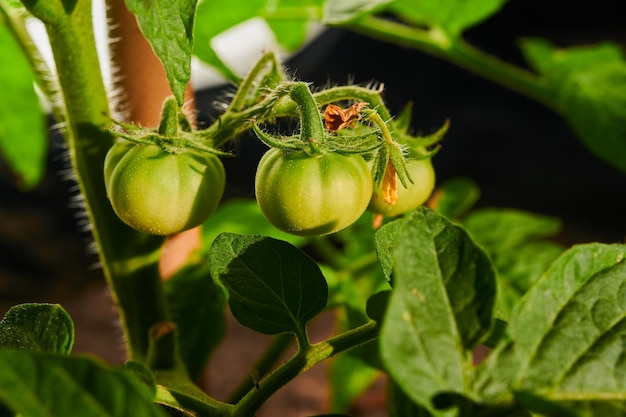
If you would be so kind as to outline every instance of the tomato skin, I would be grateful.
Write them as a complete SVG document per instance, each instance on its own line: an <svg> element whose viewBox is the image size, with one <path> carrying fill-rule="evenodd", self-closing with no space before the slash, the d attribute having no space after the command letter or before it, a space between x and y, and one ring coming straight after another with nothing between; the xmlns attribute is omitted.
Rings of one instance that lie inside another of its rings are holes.
<svg viewBox="0 0 626 417"><path fill-rule="evenodd" d="M408 182L406 188L398 181L397 185L398 199L394 205L390 205L384 202L379 189L374 191L368 209L377 214L381 214L386 217L394 217L415 209L424 204L430 196L435 186L435 172L430 159L415 159L407 161L406 168L413 183Z"/></svg>
<svg viewBox="0 0 626 417"><path fill-rule="evenodd" d="M156 235L169 235L195 227L205 221L217 207L221 199L225 185L225 172L222 164L218 157L209 153L201 155L189 152L176 154L166 152L156 145L134 144L123 140L113 145L107 154L104 165L104 173L107 195L117 216L130 226L140 231Z"/></svg>
<svg viewBox="0 0 626 417"><path fill-rule="evenodd" d="M369 202L373 188L372 178L366 162L360 155L344 155L332 153L312 157L303 152L285 152L278 149L271 149L263 155L258 165L255 182L256 197L260 208L266 217L276 228L289 233L302 236L318 236L336 232L354 223L365 211Z"/></svg>

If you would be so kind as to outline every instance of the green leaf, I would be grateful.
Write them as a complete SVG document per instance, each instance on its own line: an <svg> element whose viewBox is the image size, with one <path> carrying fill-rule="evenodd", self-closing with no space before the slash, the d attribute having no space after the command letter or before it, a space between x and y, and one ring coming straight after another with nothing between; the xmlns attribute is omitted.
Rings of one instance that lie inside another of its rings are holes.
<svg viewBox="0 0 626 417"><path fill-rule="evenodd" d="M480 190L477 184L469 178L463 177L458 177L447 180L439 186L431 200L432 202L431 207L439 214L451 220L457 220L464 216L475 204L478 200L480 196Z"/></svg>
<svg viewBox="0 0 626 417"><path fill-rule="evenodd" d="M512 209L505 209L486 208L471 212L463 222L464 226L472 235L488 252L498 273L499 296L496 309L498 318L508 322L511 310L519 301L524 294L532 285L565 250L562 246L544 239L555 236L561 230L561 223L559 219Z"/></svg>
<svg viewBox="0 0 626 417"><path fill-rule="evenodd" d="M381 356L392 377L411 398L421 406L432 410L431 400L436 393L451 391L466 395L473 365L470 352L488 332L492 323L492 312L495 295L495 274L488 257L472 240L464 229L435 214L432 210L422 207L409 216L395 222L403 224L401 228L384 226L377 233L398 233L397 241L392 249L393 259L394 288L381 332Z"/></svg>
<svg viewBox="0 0 626 417"><path fill-rule="evenodd" d="M101 417L126 416L141 417L163 417L166 415L152 402L153 397L146 388L133 382L124 372L105 367L90 359L80 357L70 357L50 356L23 351L0 351L0 401L16 413L30 417L63 417L75 415Z"/></svg>
<svg viewBox="0 0 626 417"><path fill-rule="evenodd" d="M228 78L236 81L239 77L228 68L215 52L211 43L216 36L229 29L252 18L264 18L275 35L277 42L288 50L294 50L303 45L307 38L309 24L317 19L320 14L322 0L283 0L279 1L261 0L248 0L244 2L235 2L228 0L206 0L201 2L198 8L195 36L196 41L194 53L202 60L213 66Z"/></svg>
<svg viewBox="0 0 626 417"><path fill-rule="evenodd" d="M22 304L11 308L0 323L0 349L23 349L41 352L63 354L69 354L72 348L74 340L74 328L72 320L65 310L59 304Z"/></svg>
<svg viewBox="0 0 626 417"><path fill-rule="evenodd" d="M176 324L179 352L191 378L195 380L203 372L212 351L219 345L225 334L225 316L224 312L226 299L223 289L214 282L211 277L208 262L199 265L191 264L185 267L164 283L164 288L173 320Z"/></svg>
<svg viewBox="0 0 626 417"><path fill-rule="evenodd" d="M277 2L266 2L265 11L264 16L270 27L276 36L277 42L291 52L302 46L307 39L309 27L310 23L320 17L323 0L281 0Z"/></svg>
<svg viewBox="0 0 626 417"><path fill-rule="evenodd" d="M345 23L357 19L362 16L374 13L380 10L386 5L394 1L392 0L327 0L324 5L322 21L325 24L336 24Z"/></svg>
<svg viewBox="0 0 626 417"><path fill-rule="evenodd" d="M162 0L156 1L134 0L125 0L128 8L137 18L141 30L162 63L172 91L179 105L183 105L186 86L190 80L191 66L191 58L193 46L193 37L194 19L198 0Z"/></svg>
<svg viewBox="0 0 626 417"><path fill-rule="evenodd" d="M576 47L561 49L542 39L529 39L521 44L526 58L544 77L552 91L557 110L562 113L574 131L591 152L626 173L626 62L619 46L608 42L592 46Z"/></svg>
<svg viewBox="0 0 626 417"><path fill-rule="evenodd" d="M295 246L302 246L310 240L305 237L301 237L293 235L280 231L273 226L267 220L260 210L256 200L252 199L231 199L221 204L218 208L202 226L202 244L207 252L215 238L222 233L227 232L242 234L257 234L270 237L288 242Z"/></svg>
<svg viewBox="0 0 626 417"><path fill-rule="evenodd" d="M397 0L390 5L390 11L407 21L420 26L426 26L443 30L451 38L457 38L465 30L482 22L500 10L507 0Z"/></svg>
<svg viewBox="0 0 626 417"><path fill-rule="evenodd" d="M255 235L238 235L230 233L224 233L215 240L209 254L213 278L220 281L228 291L230 307L234 316L241 324L264 334L276 334L284 332L292 332L304 338L306 322L323 310L326 305L328 294L327 284L319 268L313 260L289 243L271 238Z"/></svg>
<svg viewBox="0 0 626 417"><path fill-rule="evenodd" d="M40 106L34 87L35 75L27 59L7 27L3 25L0 18L0 54L3 58L3 62L0 66L0 85L2 85L2 100L0 100L0 155L14 172L17 178L17 183L21 188L28 189L39 183L45 171L45 161L48 139L46 128L46 120Z"/></svg>
<svg viewBox="0 0 626 417"><path fill-rule="evenodd" d="M481 367L476 386L486 399L503 398L512 392L525 392L576 410L580 416L622 416L626 405L626 356L624 346L626 338L626 259L626 245L608 245L595 243L576 246L564 253L526 295L513 313L507 328L507 336Z"/></svg>

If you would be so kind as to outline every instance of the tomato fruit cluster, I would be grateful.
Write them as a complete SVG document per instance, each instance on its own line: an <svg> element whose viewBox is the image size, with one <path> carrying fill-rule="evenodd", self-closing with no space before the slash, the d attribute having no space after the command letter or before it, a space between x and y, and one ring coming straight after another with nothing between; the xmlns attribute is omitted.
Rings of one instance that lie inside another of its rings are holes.
<svg viewBox="0 0 626 417"><path fill-rule="evenodd" d="M260 208L265 216L276 228L295 235L310 236L330 234L340 230L352 224L361 216L368 206L373 190L373 182L368 165L360 155L345 155L334 153L328 153L317 156L311 156L301 151L284 151L274 147L264 154L258 165L255 182L256 197Z"/></svg>
<svg viewBox="0 0 626 417"><path fill-rule="evenodd" d="M210 153L200 154L196 152L168 153L156 145L135 144L127 141L122 141L114 144L107 154L104 165L104 175L107 195L117 216L133 228L150 234L161 235L169 235L197 226L206 220L216 209L222 197L225 185L225 172L222 164L218 157Z"/></svg>
<svg viewBox="0 0 626 417"><path fill-rule="evenodd" d="M412 159L407 161L406 166L408 174L413 181L408 183L406 188L399 183L397 188L398 196L397 202L392 205L388 204L383 201L380 190L375 190L368 208L372 212L388 217L393 217L415 209L424 204L430 196L435 186L435 173L430 159Z"/></svg>

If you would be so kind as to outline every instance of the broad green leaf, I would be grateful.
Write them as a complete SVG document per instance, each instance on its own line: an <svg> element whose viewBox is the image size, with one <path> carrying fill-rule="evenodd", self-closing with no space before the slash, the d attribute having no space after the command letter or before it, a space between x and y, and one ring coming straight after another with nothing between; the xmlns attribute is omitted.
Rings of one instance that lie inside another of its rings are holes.
<svg viewBox="0 0 626 417"><path fill-rule="evenodd" d="M278 43L290 51L294 51L303 45L307 39L310 23L319 18L324 0L281 0L277 2L267 2L264 17L265 19L276 36Z"/></svg>
<svg viewBox="0 0 626 417"><path fill-rule="evenodd" d="M471 212L462 222L464 226L472 235L486 250L490 255L498 274L499 295L496 310L498 318L508 321L511 309L532 285L563 252L564 248L557 244L544 239L555 235L561 230L561 223L559 219L512 209L505 209L485 208Z"/></svg>
<svg viewBox="0 0 626 417"><path fill-rule="evenodd" d="M328 286L319 268L314 261L298 249L286 242L257 235L238 235L230 233L224 233L216 238L209 253L212 277L220 281L228 292L230 308L236 319L242 324L256 331L266 334L276 334L284 332L292 332L302 337L305 333L305 324L325 308L328 295Z"/></svg>
<svg viewBox="0 0 626 417"><path fill-rule="evenodd" d="M16 176L18 186L25 189L31 188L38 184L44 174L48 140L45 117L41 109L34 87L35 75L27 59L8 29L3 23L0 16L0 85L2 85L2 98L0 102L0 158L4 159Z"/></svg>
<svg viewBox="0 0 626 417"><path fill-rule="evenodd" d="M11 308L0 323L0 349L22 349L41 352L63 354L69 354L72 348L74 340L74 328L72 320L65 310L59 304L22 304Z"/></svg>
<svg viewBox="0 0 626 417"><path fill-rule="evenodd" d="M202 235L203 246L207 252L214 239L221 233L228 232L242 234L253 234L253 233L286 241L296 246L301 246L308 242L308 238L293 235L280 231L270 224L260 210L256 200L252 199L233 199L222 203L206 222L202 225Z"/></svg>
<svg viewBox="0 0 626 417"><path fill-rule="evenodd" d="M452 391L462 394L467 394L472 366L470 351L488 332L492 323L492 312L495 295L495 274L488 257L461 227L453 224L425 207L400 220L402 227L389 229L385 226L376 233L383 234L391 232L400 234L392 250L393 260L394 287L381 332L381 356L390 374L408 395L421 406L432 410L431 400L436 393Z"/></svg>
<svg viewBox="0 0 626 417"><path fill-rule="evenodd" d="M543 39L530 39L521 44L527 59L544 77L553 96L557 110L564 116L574 131L588 148L598 157L606 161L626 173L626 62L619 46L611 43L603 43L598 45L560 49Z"/></svg>
<svg viewBox="0 0 626 417"><path fill-rule="evenodd" d="M464 177L458 177L447 180L438 187L430 201L429 206L439 214L451 220L457 220L465 215L474 205L480 197L480 190L477 184L471 179Z"/></svg>
<svg viewBox="0 0 626 417"><path fill-rule="evenodd" d="M0 401L13 411L23 416L34 417L65 417L74 415L100 417L164 417L165 413L152 402L153 397L145 387L132 381L124 372L106 367L88 358L51 356L22 351L0 350Z"/></svg>
<svg viewBox="0 0 626 417"><path fill-rule="evenodd" d="M221 60L214 50L211 44L213 38L231 28L252 18L263 18L275 34L277 42L288 50L294 50L302 45L307 38L309 23L319 18L322 0L281 0L277 1L265 0L248 0L244 2L235 2L228 0L204 0L199 4L195 32L196 43L194 53L202 60L218 69L229 79L234 80L238 78Z"/></svg>
<svg viewBox="0 0 626 417"><path fill-rule="evenodd" d="M397 0L390 5L390 11L403 19L420 26L425 25L432 28L437 28L442 30L451 38L456 38L465 30L482 22L500 10L507 0Z"/></svg>
<svg viewBox="0 0 626 417"><path fill-rule="evenodd" d="M203 372L212 351L219 345L225 334L225 295L222 288L213 281L210 274L209 266L206 262L200 265L190 264L164 283L165 292L173 320L176 324L179 352L189 374L194 380Z"/></svg>
<svg viewBox="0 0 626 417"><path fill-rule="evenodd" d="M338 24L348 22L359 18L364 15L371 14L382 9L386 5L393 2L393 0L327 0L324 5L322 20L323 24Z"/></svg>
<svg viewBox="0 0 626 417"><path fill-rule="evenodd" d="M579 416L614 416L623 415L626 405L626 356L624 348L626 337L626 245L608 245L596 243L574 247L563 254L526 295L514 311L507 327L507 336L481 367L476 386L486 399L503 398L515 392L524 392L539 396L560 406L576 409Z"/></svg>
<svg viewBox="0 0 626 417"><path fill-rule="evenodd" d="M186 86L190 80L191 66L191 58L193 46L193 37L194 19L198 0L160 0L156 1L136 0L125 0L127 7L137 18L141 30L162 63L171 89L179 105L183 105Z"/></svg>
<svg viewBox="0 0 626 417"><path fill-rule="evenodd" d="M258 16L260 11L265 7L266 0L251 0L236 2L229 0L203 0L198 6L194 31L195 44L194 47L194 54L203 61L213 66L228 78L232 80L238 78L221 60L212 47L211 42L214 37L227 30L251 18Z"/></svg>

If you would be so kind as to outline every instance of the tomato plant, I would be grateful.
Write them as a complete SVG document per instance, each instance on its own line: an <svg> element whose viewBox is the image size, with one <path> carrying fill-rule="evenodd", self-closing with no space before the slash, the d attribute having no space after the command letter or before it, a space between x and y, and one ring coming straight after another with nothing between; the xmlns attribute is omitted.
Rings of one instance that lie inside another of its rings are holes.
<svg viewBox="0 0 626 417"><path fill-rule="evenodd" d="M329 153L319 156L310 156L303 152L286 152L279 149L273 149L265 153L259 163L255 180L256 198L261 210L272 224L281 230L298 235L323 235L336 232L354 223L363 213L367 207L372 191L372 178L366 162L360 155L343 156L339 154Z"/></svg>
<svg viewBox="0 0 626 417"><path fill-rule="evenodd" d="M388 204L384 200L380 189L375 189L368 207L372 212L383 215L387 217L394 217L413 210L422 205L427 201L435 187L435 172L430 159L412 159L407 162L407 172L412 182L409 182L406 187L399 185L397 187L397 201L393 204Z"/></svg>
<svg viewBox="0 0 626 417"><path fill-rule="evenodd" d="M560 47L546 39L526 38L516 56L503 59L475 47L466 37L506 6L504 0L323 0L315 1L183 0L177 1L107 0L100 20L90 0L0 0L0 145L3 194L7 177L22 191L35 190L44 175L48 116L54 119L54 136L62 135L75 190L71 200L92 240L90 245L117 311L124 349L118 349L119 334L103 338L103 351L124 351L106 365L76 341L90 332L75 331L70 297L41 291L8 310L0 323L0 416L165 416L232 417L295 415L280 405L271 409L275 394L301 374L327 360L324 405L301 412L307 415L361 415L354 404L378 394L385 398L369 406L389 416L461 417L516 416L619 417L626 410L625 333L626 246L612 239L602 242L575 241L561 229L571 220L514 208L486 207L480 184L467 177L448 178L451 165L464 172L478 167L497 180L508 169L518 181L502 180L499 195L518 198L548 142L533 147L510 126L505 134L491 134L494 123L511 120L503 104L474 106L487 87L467 95L465 82L450 81L450 90L460 91L473 105L462 106L432 90L453 72L424 70L426 89L398 88L396 73L419 82L418 68L387 54L419 50L421 60L431 55L532 99L572 131L593 156L622 174L626 169L626 61L617 43ZM224 47L225 37L254 22L263 22L283 50L296 51L306 43L311 23L377 40L360 48L351 40L340 48L341 79L354 72L359 77L386 77L371 84L311 82L305 74L310 48L285 65L275 48L264 45L256 61L236 66L226 55L253 56L234 47ZM4 273L28 266L40 288L54 283L56 263L32 268L21 240L34 235L36 253L52 259L37 233L23 232L4 216L18 210L0 201L0 252L17 261L0 267L4 297ZM192 82L192 56L213 67L224 81L220 104L209 109ZM241 358L223 360L232 350L226 326L247 326L249 338L233 345L256 348L257 362L236 370ZM533 192L564 193L569 184L543 177ZM108 55L97 48L94 22L107 22ZM581 170L588 183L572 185L577 197L582 188L595 189L596 172ZM578 161L560 149L550 162L579 167ZM519 146L519 152L500 153L493 146L507 139ZM532 118L543 130L545 118L531 111L520 116L526 129ZM234 180L257 168L255 183L240 188ZM246 155L258 139L270 148L264 155ZM393 206L380 205L373 195L385 187ZM390 218L375 229L367 208ZM33 27L45 28L44 41L33 42ZM450 136L447 122L433 134L427 132L450 116ZM407 150L418 151L422 159L407 157ZM311 332L312 325L324 326L327 332ZM238 386L227 383L241 375Z"/></svg>
<svg viewBox="0 0 626 417"><path fill-rule="evenodd" d="M215 211L221 199L225 183L225 174L224 169L218 157L212 154L201 155L193 152L172 153L165 151L156 145L135 144L128 142L118 142L112 146L107 155L104 164L105 185L109 199L116 214L125 222L136 229L147 233L159 235L169 235L183 231L201 224Z"/></svg>

